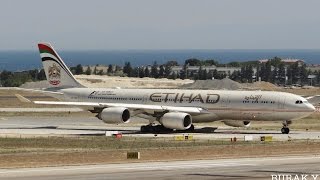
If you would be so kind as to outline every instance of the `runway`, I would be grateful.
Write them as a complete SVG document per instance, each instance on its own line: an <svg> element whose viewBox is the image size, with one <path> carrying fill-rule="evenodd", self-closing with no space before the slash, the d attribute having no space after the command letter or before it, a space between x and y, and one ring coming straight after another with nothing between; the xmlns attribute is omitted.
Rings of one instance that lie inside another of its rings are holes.
<svg viewBox="0 0 320 180"><path fill-rule="evenodd" d="M145 137L154 137L154 134L144 134L140 133L140 126L148 123L148 121L140 119L133 119L131 123L118 125L112 124L106 124L94 117L39 117L41 116L33 117L28 117L14 116L12 117L0 117L0 137L17 136L47 136L90 135L105 135L106 131L120 131L124 136ZM255 140L259 141L261 136L273 136L273 140L284 141L297 139L310 140L320 140L320 132L314 131L291 131L290 134L281 134L280 131L274 130L251 130L240 128L235 128L215 127L213 122L213 126L202 126L196 125L196 129L195 133L189 133L181 132L166 134L157 134L157 137L169 138L178 135L186 134L193 135L193 139L207 139L228 140L235 137L240 141L244 139L244 136L252 136L254 141Z"/></svg>
<svg viewBox="0 0 320 180"><path fill-rule="evenodd" d="M0 178L15 180L25 179L30 180L44 179L48 180L59 179L66 179L71 180L75 179L80 180L84 180L93 179L97 180L102 179L159 179L235 179L240 180L267 179L271 179L272 175L290 175L294 178L297 174L300 178L303 174L307 179L307 180L312 179L312 175L319 175L318 179L320 179L320 169L318 165L320 164L320 156L292 157L280 157L258 158L225 159L215 160L174 161L168 162L156 162L138 163L116 164L96 165L74 166L50 167L39 168L5 169L0 169Z"/></svg>

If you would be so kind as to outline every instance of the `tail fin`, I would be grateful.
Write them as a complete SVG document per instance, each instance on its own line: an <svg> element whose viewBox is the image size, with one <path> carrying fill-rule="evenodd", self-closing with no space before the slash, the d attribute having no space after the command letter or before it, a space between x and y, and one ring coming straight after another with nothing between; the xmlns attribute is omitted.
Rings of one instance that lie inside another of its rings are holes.
<svg viewBox="0 0 320 180"><path fill-rule="evenodd" d="M54 49L49 43L39 43L38 45L46 77L50 85L50 87L59 88L84 87L75 79L75 78L69 69Z"/></svg>

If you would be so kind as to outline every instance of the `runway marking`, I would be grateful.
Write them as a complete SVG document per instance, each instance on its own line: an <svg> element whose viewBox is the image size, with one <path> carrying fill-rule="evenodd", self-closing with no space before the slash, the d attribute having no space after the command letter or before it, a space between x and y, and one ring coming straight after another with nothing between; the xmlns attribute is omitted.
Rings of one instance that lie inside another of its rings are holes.
<svg viewBox="0 0 320 180"><path fill-rule="evenodd" d="M168 170L168 169L172 170L176 169L193 168L203 168L216 167L220 167L251 166L255 166L259 165L259 162L268 160L268 162L276 160L281 161L288 162L288 160L298 160L315 159L320 159L320 156L311 156L307 157L290 157L278 158L274 157L270 158L248 158L232 160L233 159L223 160L205 160L183 161L160 162L142 163L113 164L101 165L91 165L83 167L75 166L68 166L57 168L46 167L40 168L15 169L13 170L9 169L5 170L0 170L0 174L3 176L8 175L13 175L18 176L19 174L26 175L26 173L31 173L30 175L34 175L33 173L57 173L57 171L82 171L91 170L111 170L110 172L114 171L129 170L149 170L147 171L154 170Z"/></svg>
<svg viewBox="0 0 320 180"><path fill-rule="evenodd" d="M147 165L135 167L125 167L121 169L132 170L136 170L140 169L147 170L169 170L182 169L199 168L219 167L225 167L242 166L254 166L257 164L248 164L236 163L220 164L216 164L209 163L205 164L198 164L180 165L181 164L173 165L168 165L155 167L147 166Z"/></svg>
<svg viewBox="0 0 320 180"><path fill-rule="evenodd" d="M46 173L44 172L53 173L59 171L74 171L95 170L102 169L109 170L115 170L119 171L124 170L149 170L147 171L154 170L168 170L192 168L201 168L218 167L222 167L243 166L254 166L255 164L230 163L226 164L214 164L210 163L204 164L188 164L182 165L178 163L179 164L173 165L163 165L157 164L158 166L153 167L149 165L133 165L136 167L131 167L132 163L131 164L115 165L116 166L111 165L107 165L91 167L76 167L54 168L33 169L19 170L14 170L0 171L1 176L2 175L8 175L12 174L17 175L19 175L15 173L18 173L26 175L25 173L30 173L33 175L35 175L31 173ZM173 162L169 162L167 163L171 163Z"/></svg>

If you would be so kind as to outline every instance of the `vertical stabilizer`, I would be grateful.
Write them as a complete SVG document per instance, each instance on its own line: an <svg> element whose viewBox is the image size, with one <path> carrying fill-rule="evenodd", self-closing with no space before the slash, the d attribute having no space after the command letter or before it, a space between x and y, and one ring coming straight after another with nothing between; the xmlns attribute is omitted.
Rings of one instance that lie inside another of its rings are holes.
<svg viewBox="0 0 320 180"><path fill-rule="evenodd" d="M49 43L39 43L38 45L46 77L50 85L50 87L59 88L83 87L75 78L69 69L54 49Z"/></svg>

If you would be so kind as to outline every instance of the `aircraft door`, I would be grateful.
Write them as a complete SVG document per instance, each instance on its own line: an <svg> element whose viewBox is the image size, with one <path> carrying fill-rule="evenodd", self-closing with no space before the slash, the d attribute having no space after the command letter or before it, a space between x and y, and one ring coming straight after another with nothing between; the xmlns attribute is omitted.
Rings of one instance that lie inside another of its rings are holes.
<svg viewBox="0 0 320 180"><path fill-rule="evenodd" d="M230 103L229 94L225 94L220 97L221 99L221 107L228 107Z"/></svg>
<svg viewBox="0 0 320 180"><path fill-rule="evenodd" d="M144 94L146 95L143 95L142 102L143 104L147 104L148 100L148 96L149 98L148 94Z"/></svg>

